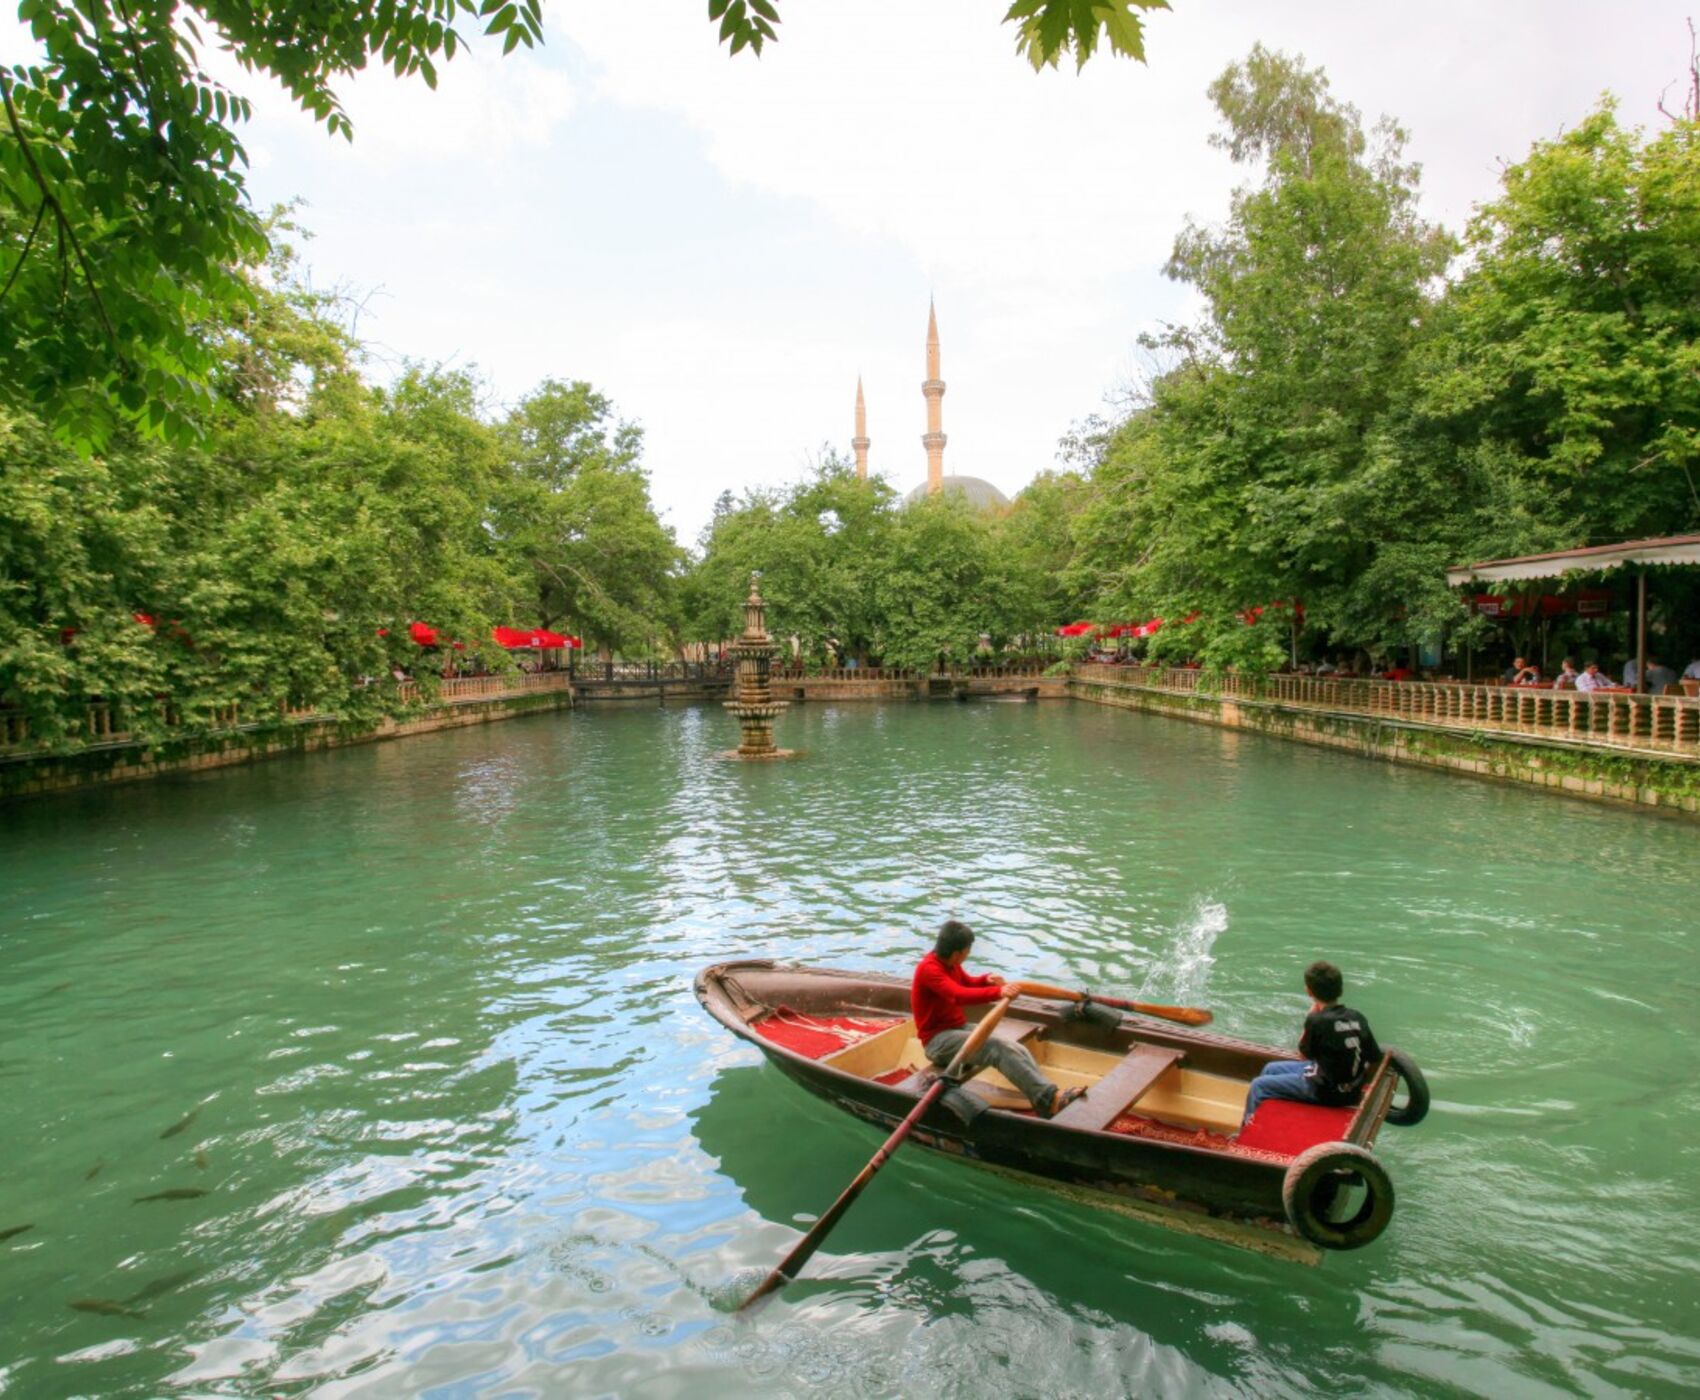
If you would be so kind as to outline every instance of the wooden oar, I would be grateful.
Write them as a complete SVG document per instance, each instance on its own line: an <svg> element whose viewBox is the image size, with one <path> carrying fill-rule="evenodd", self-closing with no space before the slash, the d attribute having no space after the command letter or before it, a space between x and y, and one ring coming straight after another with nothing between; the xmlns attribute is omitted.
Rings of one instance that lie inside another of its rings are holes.
<svg viewBox="0 0 1700 1400"><path fill-rule="evenodd" d="M1213 1018L1211 1011L1201 1008L1162 1005L1126 1000L1096 993L1085 993L1022 980L1018 985L1023 994L1039 998L1078 1002L1089 996L1093 1002L1154 1017L1196 1026L1209 1024Z"/></svg>
<svg viewBox="0 0 1700 1400"><path fill-rule="evenodd" d="M960 1068L981 1048L1011 1004L1008 998L1001 1000L982 1018L966 1043L861 1171L800 1241L740 1307L739 1311L747 1310L758 1301L793 1280L862 1191L950 1084Z"/></svg>

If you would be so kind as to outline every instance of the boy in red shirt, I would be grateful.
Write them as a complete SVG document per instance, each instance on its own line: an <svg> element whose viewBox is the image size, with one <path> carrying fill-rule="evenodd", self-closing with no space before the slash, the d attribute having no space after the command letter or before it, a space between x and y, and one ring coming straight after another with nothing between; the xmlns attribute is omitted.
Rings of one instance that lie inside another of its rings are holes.
<svg viewBox="0 0 1700 1400"><path fill-rule="evenodd" d="M912 984L911 1001L917 1035L930 1062L941 1069L947 1066L970 1036L962 1006L989 1003L1019 994L1019 987L994 974L970 975L961 969L975 938L971 927L952 919L941 926L934 948L918 965ZM1076 1087L1063 1092L1043 1074L1030 1052L1018 1044L991 1038L963 1068L993 1067L1015 1084L1042 1117L1049 1118L1084 1092Z"/></svg>

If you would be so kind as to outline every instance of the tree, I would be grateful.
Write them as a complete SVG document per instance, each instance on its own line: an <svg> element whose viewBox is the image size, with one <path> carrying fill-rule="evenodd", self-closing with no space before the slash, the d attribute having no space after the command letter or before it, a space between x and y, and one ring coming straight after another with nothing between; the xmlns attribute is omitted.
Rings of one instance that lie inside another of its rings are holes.
<svg viewBox="0 0 1700 1400"><path fill-rule="evenodd" d="M1450 443L1475 472L1477 491L1465 506L1475 515L1475 558L1700 529L1700 125L1684 118L1652 140L1621 127L1608 100L1574 129L1535 148L1504 174L1502 196L1479 211L1467 235L1473 261L1445 301L1443 332L1425 348L1412 430Z"/></svg>
<svg viewBox="0 0 1700 1400"><path fill-rule="evenodd" d="M0 400L26 411L39 408L59 434L85 451L107 442L120 422L183 443L203 429L217 353L204 334L205 325L236 320L250 299L242 268L264 257L267 233L247 200L243 171L248 158L233 128L250 116L250 103L204 73L199 55L209 36L249 71L270 74L331 134L354 134L333 87L377 57L401 76L417 74L434 87L438 59L452 59L465 40L454 24L470 20L510 50L541 38L540 0L396 0L374 7L326 6L295 0L260 8L241 0L203 0L191 6L113 0L20 0L18 13L41 49L41 62L0 66L0 304L9 334L0 339Z"/></svg>
<svg viewBox="0 0 1700 1400"><path fill-rule="evenodd" d="M1416 215L1417 169L1403 160L1404 134L1388 120L1366 133L1356 110L1333 97L1321 71L1257 46L1243 63L1231 65L1209 90L1225 123L1215 142L1240 163L1261 165L1262 180L1235 191L1226 223L1219 230L1190 225L1178 236L1167 271L1203 294L1207 314L1202 323L1147 342L1172 360L1154 386L1151 406L1130 419L1109 446L1099 475L1113 499L1083 514L1082 566L1102 580L1104 606L1122 615L1205 616L1195 635L1202 649L1239 657L1245 643L1238 614L1298 594L1318 623L1348 632L1367 622L1352 590L1384 565L1381 541L1361 527L1366 489L1402 465L1385 432L1452 243ZM1402 604L1371 622L1363 639L1388 633Z"/></svg>
<svg viewBox="0 0 1700 1400"><path fill-rule="evenodd" d="M179 739L233 724L281 726L290 711L308 709L360 728L406 707L391 668L409 668L428 689L441 662L409 640L408 623L423 620L493 665L505 664L487 634L530 580L490 528L508 471L507 441L477 412L482 388L470 374L409 367L387 391L363 384L346 355L347 339L321 299L295 285L288 259L278 254L264 275L251 268L243 321L209 327L208 343L220 349L205 441L182 447L119 430L106 451L79 456L30 417L0 409L0 459L6 462L6 490L0 493L0 704L24 713L33 742L69 750L87 742L90 704L111 708L119 726L147 742Z"/></svg>
<svg viewBox="0 0 1700 1400"><path fill-rule="evenodd" d="M878 575L875 594L882 620L877 648L886 664L930 671L941 658L957 665L972 659L985 635L996 646L1008 641L1031 611L1031 602L1018 596L1019 581L1012 561L995 545L991 521L958 494L946 492L913 502L895 515L889 553Z"/></svg>
<svg viewBox="0 0 1700 1400"><path fill-rule="evenodd" d="M1061 622L1079 616L1095 591L1090 574L1076 565L1080 516L1088 509L1093 493L1086 477L1079 472L1042 472L1018 494L1008 511L992 522L992 542L1017 584L1007 601L1009 618L1016 632L1046 635Z"/></svg>
<svg viewBox="0 0 1700 1400"><path fill-rule="evenodd" d="M564 621L610 648L645 649L668 629L675 572L682 559L675 541L655 513L641 459L642 429L614 418L612 404L587 383L546 380L510 413L502 430L509 461L495 509L493 526L525 583L510 602L518 621L552 627Z"/></svg>
<svg viewBox="0 0 1700 1400"><path fill-rule="evenodd" d="M724 497L703 537L701 557L689 573L687 622L695 637L713 640L735 635L743 629L741 608L751 571L762 572L770 627L776 636L796 636L806 655L815 660L850 655L866 659L880 632L882 620L874 586L888 554L895 507L893 492L883 482L859 480L850 464L828 450L806 478L783 491L751 491L736 505Z"/></svg>

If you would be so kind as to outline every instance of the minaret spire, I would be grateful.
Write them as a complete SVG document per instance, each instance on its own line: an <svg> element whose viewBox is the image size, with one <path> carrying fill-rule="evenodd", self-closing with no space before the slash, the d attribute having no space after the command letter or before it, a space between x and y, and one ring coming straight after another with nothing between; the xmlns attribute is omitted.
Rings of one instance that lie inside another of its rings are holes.
<svg viewBox="0 0 1700 1400"><path fill-rule="evenodd" d="M870 440L867 434L866 413L862 380L859 374L857 385L855 412L855 434L852 439L852 445L855 455L858 480L867 481L868 463L867 459Z"/></svg>
<svg viewBox="0 0 1700 1400"><path fill-rule="evenodd" d="M928 461L927 491L934 495L942 489L943 469L943 453L947 438L942 429L942 398L946 387L940 375L940 351L935 309L930 297L926 351L927 377L922 386L927 403L927 430L922 439Z"/></svg>

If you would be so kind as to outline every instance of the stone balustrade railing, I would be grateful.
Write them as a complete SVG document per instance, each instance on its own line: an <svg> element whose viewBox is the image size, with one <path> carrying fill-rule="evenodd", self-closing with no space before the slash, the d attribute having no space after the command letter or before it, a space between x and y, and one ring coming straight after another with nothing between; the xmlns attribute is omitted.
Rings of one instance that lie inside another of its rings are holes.
<svg viewBox="0 0 1700 1400"><path fill-rule="evenodd" d="M911 682L925 679L928 673L906 668L867 666L863 667L826 667L811 669L788 667L774 670L774 679L790 682L801 681L832 681ZM938 674L964 679L985 679L1015 677L1037 677L1045 673L1049 663L1037 661L998 665L952 667Z"/></svg>
<svg viewBox="0 0 1700 1400"><path fill-rule="evenodd" d="M1549 689L1464 683L1354 679L1283 674L1257 678L1229 673L1207 677L1199 669L1092 664L1076 665L1072 674L1079 680L1126 684L1169 693L1196 693L1398 719L1472 731L1489 731L1634 750L1656 750L1700 758L1700 700L1685 696Z"/></svg>
<svg viewBox="0 0 1700 1400"><path fill-rule="evenodd" d="M572 682L567 672L549 672L541 674L455 678L439 682L435 704L455 704L567 690ZM257 718L251 710L233 703L197 718L192 726L186 725L178 706L167 698L156 702L162 724L168 728L208 735L259 728L274 721ZM119 707L109 702L91 702L87 707L86 748L119 747L135 741L133 735L123 722ZM27 717L18 710L0 710L0 753L20 757L41 749L34 743ZM282 719L289 723L316 723L330 718L312 707L283 704L278 707ZM431 703L417 680L393 682L397 700L407 706Z"/></svg>
<svg viewBox="0 0 1700 1400"><path fill-rule="evenodd" d="M774 671L774 679L788 681L854 681L881 682L912 681L918 678L918 674L910 669L868 666L864 667L823 667L811 670L795 668Z"/></svg>

